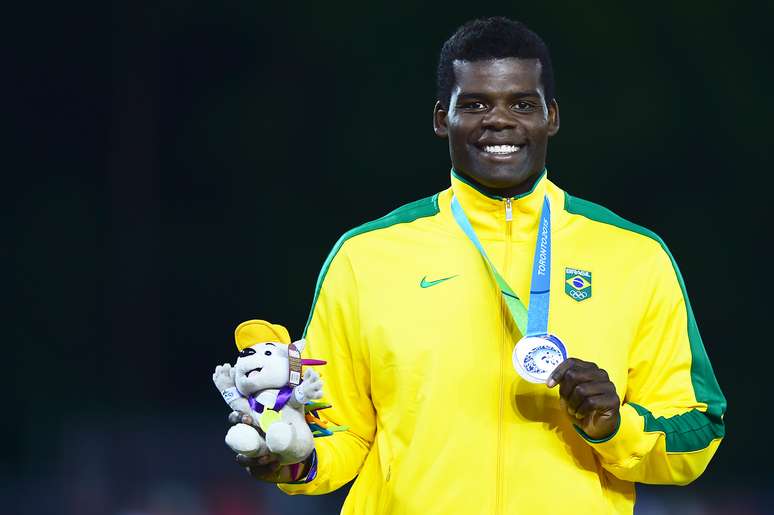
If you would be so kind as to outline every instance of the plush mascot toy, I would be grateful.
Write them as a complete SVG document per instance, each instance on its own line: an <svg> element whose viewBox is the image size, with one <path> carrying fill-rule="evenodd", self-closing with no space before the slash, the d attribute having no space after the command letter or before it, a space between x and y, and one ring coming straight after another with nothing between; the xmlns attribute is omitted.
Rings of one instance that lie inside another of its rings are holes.
<svg viewBox="0 0 774 515"><path fill-rule="evenodd" d="M322 422L315 415L311 417L312 410L323 409L328 406L310 401L322 398L322 381L317 373L310 368L304 369L302 381L302 365L322 365L323 361L301 359L300 355L306 345L304 339L292 343L286 327L259 320L250 320L239 325L235 331L236 345L240 352L234 367L227 363L216 367L213 376L214 383L231 409L250 415L259 425L260 429L241 423L231 427L225 438L226 444L235 452L250 456L259 456L271 453L279 455L281 464L294 464L305 460L314 450L313 436L318 436L321 430L330 435L330 430L309 423L310 417L317 422Z"/></svg>

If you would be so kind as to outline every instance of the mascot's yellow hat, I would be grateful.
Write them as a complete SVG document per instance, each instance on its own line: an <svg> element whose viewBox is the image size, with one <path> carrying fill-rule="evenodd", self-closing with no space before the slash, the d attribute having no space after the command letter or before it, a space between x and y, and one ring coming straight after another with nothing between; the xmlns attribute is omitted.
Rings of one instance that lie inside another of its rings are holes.
<svg viewBox="0 0 774 515"><path fill-rule="evenodd" d="M276 342L290 345L291 341L288 330L284 326L277 324L272 324L266 321L260 320L250 320L242 323L235 329L235 333L236 346L240 351L246 348L260 343L271 342Z"/></svg>

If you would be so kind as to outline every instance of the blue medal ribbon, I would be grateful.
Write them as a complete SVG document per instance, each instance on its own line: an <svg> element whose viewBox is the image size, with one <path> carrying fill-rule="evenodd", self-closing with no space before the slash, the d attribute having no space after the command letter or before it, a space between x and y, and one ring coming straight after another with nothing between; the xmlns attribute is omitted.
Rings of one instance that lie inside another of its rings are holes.
<svg viewBox="0 0 774 515"><path fill-rule="evenodd" d="M487 255L482 245L457 198L453 196L451 203L452 213L457 223L479 252L498 285L504 300L515 323L522 335L526 337L547 335L550 293L551 251L551 220L550 203L547 196L544 197L537 234L535 252L533 262L529 304L528 310L521 300L499 273Z"/></svg>

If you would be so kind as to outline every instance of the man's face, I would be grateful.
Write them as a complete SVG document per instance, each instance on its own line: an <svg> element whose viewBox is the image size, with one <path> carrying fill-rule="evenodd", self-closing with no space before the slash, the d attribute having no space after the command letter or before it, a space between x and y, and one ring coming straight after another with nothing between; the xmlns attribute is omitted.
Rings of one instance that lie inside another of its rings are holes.
<svg viewBox="0 0 774 515"><path fill-rule="evenodd" d="M448 138L451 160L455 169L489 189L511 196L527 190L532 185L530 180L544 168L548 138L558 132L559 126L558 106L555 101L546 102L543 86L540 79L541 65L538 59L507 58L482 61L457 61L453 62L455 81L448 110L437 103L434 112L434 130L439 137Z"/></svg>

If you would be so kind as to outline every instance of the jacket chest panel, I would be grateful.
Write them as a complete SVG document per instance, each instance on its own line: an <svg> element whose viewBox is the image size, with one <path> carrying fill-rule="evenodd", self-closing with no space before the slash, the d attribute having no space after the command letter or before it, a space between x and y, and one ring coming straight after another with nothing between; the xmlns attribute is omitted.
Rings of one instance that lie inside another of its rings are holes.
<svg viewBox="0 0 774 515"><path fill-rule="evenodd" d="M385 408L390 407L400 410L431 397L462 396L472 380L478 388L495 388L501 346L504 334L499 292L478 255L463 239L447 238L432 246L420 246L409 254L384 250L378 261L368 264L374 270L359 280L359 295L361 332L369 351L371 367L379 370L379 374L372 374L373 388L381 393L373 398Z"/></svg>
<svg viewBox="0 0 774 515"><path fill-rule="evenodd" d="M570 241L557 249L552 267L549 331L560 337L566 345L569 355L595 363L606 370L622 395L626 388L629 349L635 338L643 310L643 300L638 291L642 286L643 280L626 267L621 266L622 256L597 250L592 251L576 242Z"/></svg>

